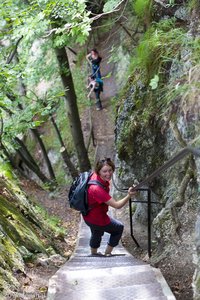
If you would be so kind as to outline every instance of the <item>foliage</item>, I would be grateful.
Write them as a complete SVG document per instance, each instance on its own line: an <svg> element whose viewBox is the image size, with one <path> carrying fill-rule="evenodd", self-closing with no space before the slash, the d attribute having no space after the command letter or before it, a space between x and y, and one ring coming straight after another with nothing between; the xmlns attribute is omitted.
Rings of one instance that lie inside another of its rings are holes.
<svg viewBox="0 0 200 300"><path fill-rule="evenodd" d="M64 47L73 43L83 43L89 35L91 21L90 12L86 8L86 1L71 0L54 2L50 0L36 0L30 3L19 0L4 0L0 5L1 10L0 15L1 36L0 53L0 101L1 115L3 119L3 130L2 141L11 151L15 146L14 140L16 136L21 137L27 133L29 128L35 128L45 123L50 115L56 111L62 102L64 93L63 87L60 79L58 66L53 47ZM67 142L71 139L67 133ZM81 91L79 94L81 99Z"/></svg>
<svg viewBox="0 0 200 300"><path fill-rule="evenodd" d="M155 75L151 80L149 85L151 86L152 90L156 89L158 87L159 77L158 75Z"/></svg>
<svg viewBox="0 0 200 300"><path fill-rule="evenodd" d="M159 87L157 94L158 101L160 109L160 115L165 114L166 112L166 108L169 107L178 101L180 104L185 115L187 115L188 111L195 114L198 106L198 101L199 86L198 81L199 83L199 78L197 70L199 66L198 63L198 58L200 54L200 47L199 49L200 42L200 38L194 38L193 40L189 39L181 44L180 45L180 53L187 53L188 65L188 70L183 73L181 77L176 79L176 81L171 81ZM173 62L175 65L179 65L179 60L178 55L174 57Z"/></svg>
<svg viewBox="0 0 200 300"><path fill-rule="evenodd" d="M200 49L200 37L196 37L193 39L188 39L187 45L191 52L191 60L193 64L197 64L199 63Z"/></svg>
<svg viewBox="0 0 200 300"><path fill-rule="evenodd" d="M186 121L190 122L194 118L198 119L199 109L199 75L198 68L200 50L199 52L200 41L199 37L191 36L186 33L187 28L180 27L175 18L170 19L163 19L159 22L154 22L142 37L138 46L131 60L129 81L124 90L124 94L120 96L121 103L118 102L118 113L123 122L120 126L116 142L119 156L123 159L130 157L132 155L136 156L134 145L139 145L141 150L148 129L154 130L154 124L159 132L165 129L176 115L176 110L180 111ZM124 108L132 102L133 108L129 111L124 113ZM194 136L194 125L192 126L193 132L191 136L197 140ZM137 139L141 136L142 131L142 139L137 144ZM133 141L132 145L127 144L127 140Z"/></svg>
<svg viewBox="0 0 200 300"><path fill-rule="evenodd" d="M189 1L188 2L188 6L189 10L192 10L196 8L199 8L200 4L198 0L191 0Z"/></svg>
<svg viewBox="0 0 200 300"><path fill-rule="evenodd" d="M141 41L136 49L136 56L132 60L131 67L134 72L137 70L143 70L142 73L146 75L147 80L151 79L157 74L165 74L165 70L167 65L174 59L179 56L181 47L186 44L187 40L184 30L180 28L176 28L173 18L169 20L165 20L158 23L153 24L151 28L145 33Z"/></svg>
<svg viewBox="0 0 200 300"><path fill-rule="evenodd" d="M110 0L106 1L106 2L103 9L104 12L110 12L114 10L119 4L121 1L122 0Z"/></svg>
<svg viewBox="0 0 200 300"><path fill-rule="evenodd" d="M145 18L146 14L149 10L151 2L151 0L137 0L133 1L133 8L136 14L139 18Z"/></svg>
<svg viewBox="0 0 200 300"><path fill-rule="evenodd" d="M89 17L90 12L86 10L85 0L79 1L69 0L67 1L60 1L55 4L54 2L50 1L44 1L44 7L43 11L44 15L50 21L52 29L55 29L56 37L54 41L54 47L62 47L72 41L72 39L77 43L81 44L85 42L86 37L88 37L90 29L90 25L91 21Z"/></svg>

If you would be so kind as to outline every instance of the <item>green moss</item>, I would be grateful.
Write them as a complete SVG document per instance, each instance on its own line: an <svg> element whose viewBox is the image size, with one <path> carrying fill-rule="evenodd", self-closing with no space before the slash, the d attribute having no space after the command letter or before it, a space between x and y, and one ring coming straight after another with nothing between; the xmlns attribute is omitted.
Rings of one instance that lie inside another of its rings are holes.
<svg viewBox="0 0 200 300"><path fill-rule="evenodd" d="M144 11L145 12L146 10L146 13L149 9L149 5L150 7L151 0L136 0L133 2L133 6L135 13L136 11L137 16L141 17L145 17Z"/></svg>
<svg viewBox="0 0 200 300"><path fill-rule="evenodd" d="M5 163L4 161L0 161L0 173L1 173L6 177L10 179L13 179L14 181L14 176L13 171L9 163Z"/></svg>
<svg viewBox="0 0 200 300"><path fill-rule="evenodd" d="M6 265L6 269L9 266L11 270L17 263L20 270L24 270L24 266L23 262L22 257L20 254L20 253L17 248L19 246L15 246L11 239L7 238L9 237L5 237L0 240L1 245L0 247L1 249L1 255Z"/></svg>
<svg viewBox="0 0 200 300"><path fill-rule="evenodd" d="M88 76L89 76L91 71L87 69L87 65L85 60L82 64L81 69L79 65L75 65L73 69L73 77L74 85L76 93L79 111L81 113L84 108L91 105L91 101L87 98L88 91L86 88L88 84Z"/></svg>
<svg viewBox="0 0 200 300"><path fill-rule="evenodd" d="M64 99L62 99L59 107L57 111L57 116L56 118L57 124L61 132L63 140L66 146L69 153L72 153L74 148L73 144L73 140L72 140L70 127L69 123L66 109L66 105L64 101Z"/></svg>
<svg viewBox="0 0 200 300"><path fill-rule="evenodd" d="M190 11L196 8L197 10L200 6L200 4L198 0L192 0L188 1L188 4L187 4Z"/></svg>
<svg viewBox="0 0 200 300"><path fill-rule="evenodd" d="M21 211L16 210L16 206L9 202L1 196L0 197L0 214L1 216L0 223L6 233L7 233L11 240L12 240L18 245L24 245L28 250L33 251L45 252L45 249L41 242L34 231L35 231L28 220L19 212Z"/></svg>
<svg viewBox="0 0 200 300"><path fill-rule="evenodd" d="M156 115L158 110L159 110L159 106L155 96L150 89L143 90L138 86L137 80L132 80L124 89L124 94L120 94L121 101L120 106L120 110L118 106L118 111L122 112L124 105L124 101L128 98L129 103L132 104L132 109L129 109L126 115L126 119L120 131L120 135L125 138L134 136L134 132L140 133L141 127L148 126L151 121L152 117ZM130 94L129 89L134 87L134 92Z"/></svg>
<svg viewBox="0 0 200 300"><path fill-rule="evenodd" d="M18 281L16 280L11 271L6 270L1 267L0 268L0 291L4 292L0 294L2 297L5 295L5 297L0 299L8 299L5 294L6 294L6 292L10 290L11 287L19 287L20 285Z"/></svg>
<svg viewBox="0 0 200 300"><path fill-rule="evenodd" d="M37 213L37 214L41 215L45 222L47 227L48 227L54 232L58 234L66 234L66 229L61 226L61 221L58 217L54 216L50 216L45 209L41 206L36 205L35 210Z"/></svg>

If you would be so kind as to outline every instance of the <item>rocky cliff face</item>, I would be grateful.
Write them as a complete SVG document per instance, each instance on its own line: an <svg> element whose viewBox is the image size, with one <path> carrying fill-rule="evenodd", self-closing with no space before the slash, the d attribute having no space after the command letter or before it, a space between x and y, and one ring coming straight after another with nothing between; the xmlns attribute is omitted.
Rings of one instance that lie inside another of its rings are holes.
<svg viewBox="0 0 200 300"><path fill-rule="evenodd" d="M48 256L55 253L56 246L53 240L53 231L49 225L44 220L36 208L19 187L17 180L9 171L3 172L5 171L0 170L0 247L1 251L0 260L0 299L13 299L14 291L20 287L19 281L17 280L18 276L25 274L25 262L30 261L34 261L39 253Z"/></svg>
<svg viewBox="0 0 200 300"><path fill-rule="evenodd" d="M200 148L199 130L200 126L199 66L198 62L200 39L200 27L197 1L172 1L174 2L154 0L153 5L153 21L157 22L151 25L140 41L135 55L138 61L126 87L117 113L116 132L117 155L116 162L118 166L118 185L129 185L135 178L140 182L184 148L188 146ZM200 213L199 209L200 203L199 189L200 157L188 155L149 183L154 198L164 206L154 206L152 217L152 228L154 233L155 243L153 252L152 261L157 262L166 259L176 262L180 262L180 266L188 265L194 272L193 287L194 299L200 299L200 271L199 267L200 251ZM136 209L135 215L142 223L146 223L146 208L140 204ZM139 57L143 58L143 64L139 63ZM148 51L144 52L145 46Z"/></svg>

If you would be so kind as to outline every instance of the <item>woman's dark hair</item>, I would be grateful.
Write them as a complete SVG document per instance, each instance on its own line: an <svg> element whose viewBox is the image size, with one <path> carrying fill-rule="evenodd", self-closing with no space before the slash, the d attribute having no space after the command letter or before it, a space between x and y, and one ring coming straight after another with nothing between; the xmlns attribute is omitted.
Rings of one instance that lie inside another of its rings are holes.
<svg viewBox="0 0 200 300"><path fill-rule="evenodd" d="M93 51L96 55L97 54L98 57L100 61L98 62L101 62L102 58L99 54L98 50L96 48L92 48L94 49L91 49L90 53L91 52Z"/></svg>
<svg viewBox="0 0 200 300"><path fill-rule="evenodd" d="M95 171L98 175L103 166L108 165L112 168L113 172L115 171L115 165L111 160L110 158L106 158L98 160L95 166Z"/></svg>
<svg viewBox="0 0 200 300"><path fill-rule="evenodd" d="M99 53L97 49L95 48L93 48L93 50L92 48L90 52L92 52L92 51L96 53L98 56L99 54Z"/></svg>

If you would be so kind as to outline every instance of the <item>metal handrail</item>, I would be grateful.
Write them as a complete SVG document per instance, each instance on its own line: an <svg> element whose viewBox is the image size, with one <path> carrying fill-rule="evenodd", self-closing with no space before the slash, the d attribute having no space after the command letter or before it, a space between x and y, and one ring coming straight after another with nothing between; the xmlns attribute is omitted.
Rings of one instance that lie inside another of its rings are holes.
<svg viewBox="0 0 200 300"><path fill-rule="evenodd" d="M191 153L196 156L200 156L200 148L186 147L182 150L171 159L169 160L163 165L157 169L145 179L143 181L136 185L133 185L133 190L137 190L140 188L141 188L153 179L159 175L164 171L169 168L173 165L178 161L180 160L185 156ZM127 188L125 189L124 189L117 187L114 181L115 180L112 180L113 186L119 191L124 192L128 190Z"/></svg>
<svg viewBox="0 0 200 300"><path fill-rule="evenodd" d="M131 204L132 202L136 202L147 203L148 205L148 252L149 258L151 255L151 204L154 203L158 203L160 202L151 201L151 190L148 188L141 188L145 185L164 171L172 166L178 161L180 160L188 154L192 153L192 154L196 156L200 156L200 148L186 147L182 150L176 155L171 159L169 160L163 165L157 169L144 180L138 184L137 185L133 185L133 189L137 191L138 190L146 190L148 194L148 201L133 201L130 198L129 205L130 227L131 235L137 247L140 247L139 244L135 238L133 234L132 221L132 217ZM113 185L118 191L124 192L128 190L126 187L126 189L122 189L116 186L116 185L113 179L112 181Z"/></svg>
<svg viewBox="0 0 200 300"><path fill-rule="evenodd" d="M137 185L132 187L134 187L134 190L136 190L141 187L143 186L153 179L159 175L164 171L169 168L173 165L178 161L180 160L187 155L191 153L196 156L200 156L200 148L198 148L186 147L182 150L176 155L171 159L168 161L163 165L157 169L150 175L144 180Z"/></svg>

